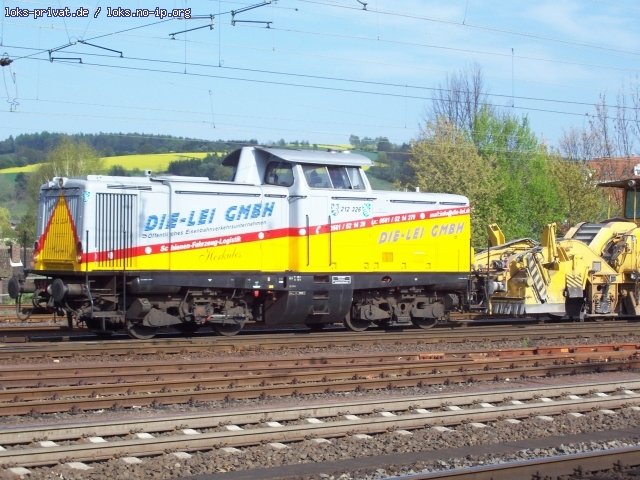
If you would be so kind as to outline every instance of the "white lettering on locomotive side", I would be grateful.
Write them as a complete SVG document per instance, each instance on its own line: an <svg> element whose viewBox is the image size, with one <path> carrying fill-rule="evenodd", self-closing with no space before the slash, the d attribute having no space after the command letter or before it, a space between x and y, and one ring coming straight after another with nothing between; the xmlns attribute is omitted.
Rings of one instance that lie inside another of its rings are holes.
<svg viewBox="0 0 640 480"><path fill-rule="evenodd" d="M416 227L405 230L396 229L388 231L384 231L379 234L378 240L378 244L391 243L402 241L410 241L422 239L426 231L424 227ZM458 234L464 231L464 222L454 222L448 223L434 225L430 231L430 236L433 237L445 236Z"/></svg>

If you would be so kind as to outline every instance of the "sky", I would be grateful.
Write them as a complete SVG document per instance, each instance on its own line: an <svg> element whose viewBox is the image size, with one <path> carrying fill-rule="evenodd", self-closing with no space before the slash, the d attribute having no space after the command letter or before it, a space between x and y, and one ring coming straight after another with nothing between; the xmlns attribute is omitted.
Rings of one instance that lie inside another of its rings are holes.
<svg viewBox="0 0 640 480"><path fill-rule="evenodd" d="M481 70L491 103L518 117L526 116L534 133L548 145L555 146L565 131L583 128L601 94L614 106L619 93L637 82L640 69L640 4L635 0L608 2L589 0L395 0L283 0L268 2L205 0L122 0L118 3L99 0L0 1L0 64L11 62L0 68L0 138L44 131L68 133L136 133L146 135L169 135L209 140L306 141L312 144L347 145L350 136L385 137L397 145L417 139L427 119L435 89L447 86L447 79L477 65Z"/></svg>

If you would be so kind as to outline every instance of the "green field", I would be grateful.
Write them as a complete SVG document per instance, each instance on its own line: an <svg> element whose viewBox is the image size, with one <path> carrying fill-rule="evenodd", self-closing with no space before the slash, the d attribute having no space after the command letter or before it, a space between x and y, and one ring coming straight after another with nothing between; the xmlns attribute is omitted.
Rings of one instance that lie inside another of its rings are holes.
<svg viewBox="0 0 640 480"><path fill-rule="evenodd" d="M13 167L2 169L0 169L0 174L3 175L8 174L27 173L31 173L37 170L40 164L32 164L27 166L17 167Z"/></svg>

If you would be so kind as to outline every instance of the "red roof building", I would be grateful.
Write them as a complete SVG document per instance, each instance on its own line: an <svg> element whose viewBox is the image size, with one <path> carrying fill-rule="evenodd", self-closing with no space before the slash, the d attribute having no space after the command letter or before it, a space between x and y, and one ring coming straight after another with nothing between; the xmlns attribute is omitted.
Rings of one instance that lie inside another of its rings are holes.
<svg viewBox="0 0 640 480"><path fill-rule="evenodd" d="M593 178L597 183L623 180L635 177L640 178L640 167L636 169L635 167L640 165L640 156L617 157L599 158L588 161L587 165L593 172ZM621 209L623 204L623 190L619 188L608 188L611 201Z"/></svg>

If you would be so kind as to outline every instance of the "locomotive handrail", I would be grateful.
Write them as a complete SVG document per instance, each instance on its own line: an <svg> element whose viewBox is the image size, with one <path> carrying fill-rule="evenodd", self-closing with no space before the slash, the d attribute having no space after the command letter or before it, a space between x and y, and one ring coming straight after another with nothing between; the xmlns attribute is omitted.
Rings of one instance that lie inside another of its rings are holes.
<svg viewBox="0 0 640 480"><path fill-rule="evenodd" d="M175 190L174 193L177 194L200 195L225 196L248 197L258 197L262 194L258 193L231 192L200 191L198 190L195 191L187 190Z"/></svg>
<svg viewBox="0 0 640 480"><path fill-rule="evenodd" d="M437 201L429 200L417 200L389 199L390 203L402 203L415 204L419 204L434 205L438 203Z"/></svg>
<svg viewBox="0 0 640 480"><path fill-rule="evenodd" d="M332 196L331 199L334 200L338 200L359 201L372 201L376 200L376 197L348 197L336 196Z"/></svg>

